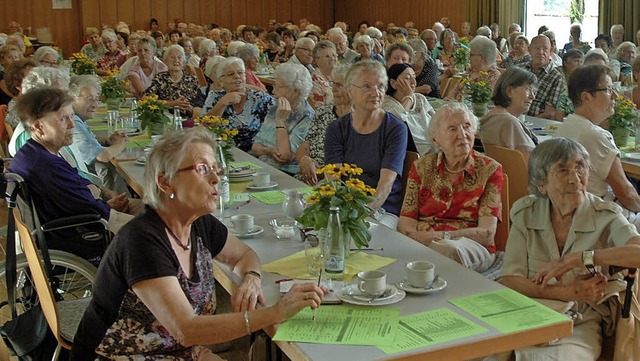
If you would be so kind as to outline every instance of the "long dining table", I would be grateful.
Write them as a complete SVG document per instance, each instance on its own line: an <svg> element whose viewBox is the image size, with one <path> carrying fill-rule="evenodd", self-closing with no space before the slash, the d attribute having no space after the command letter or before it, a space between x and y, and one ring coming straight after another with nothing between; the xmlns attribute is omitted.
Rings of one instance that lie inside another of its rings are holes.
<svg viewBox="0 0 640 361"><path fill-rule="evenodd" d="M572 331L572 321L568 318L547 326L533 327L513 333L503 333L451 304L449 299L504 289L501 285L474 272L393 230L371 221L372 240L369 246L375 251L363 251L395 259L393 263L380 269L387 274L388 283L397 283L406 275L405 263L416 260L429 260L435 264L437 274L447 282L447 287L439 292L426 295L407 294L398 304L380 307L399 307L401 316L425 311L445 308L474 321L488 330L483 333L395 354L387 354L376 347L280 341L276 341L277 346L292 360L308 360L329 361L349 359L353 361L366 360L467 360L527 346L540 344L570 335ZM247 213L254 215L256 224L265 229L261 234L242 240L255 250L264 264L278 260L304 250L303 244L299 239L279 240L269 227L269 220L283 216L281 204L265 204L253 199L229 205L219 217L224 222L234 214ZM270 173L272 181L277 182L279 190L304 187L303 183L244 152L234 148L232 152L236 162L249 162ZM115 166L135 191L142 195L142 180L145 166L139 162L127 159L116 160ZM275 282L284 277L280 274L263 272L262 289L267 305L275 305L281 296L279 285ZM219 283L232 295L240 280L239 276L225 265L214 261L214 274ZM245 192L246 184L232 184L232 192ZM273 338L278 326L273 326L264 330ZM329 304L320 307L334 307Z"/></svg>

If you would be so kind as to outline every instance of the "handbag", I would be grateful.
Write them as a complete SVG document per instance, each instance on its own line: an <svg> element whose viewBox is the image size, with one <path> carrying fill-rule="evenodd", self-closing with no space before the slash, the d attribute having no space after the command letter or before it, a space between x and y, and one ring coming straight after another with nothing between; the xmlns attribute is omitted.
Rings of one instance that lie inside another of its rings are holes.
<svg viewBox="0 0 640 361"><path fill-rule="evenodd" d="M40 305L32 301L33 306L18 316L15 307L15 289L17 273L16 267L15 230L15 220L13 216L13 211L19 188L18 184L8 197L9 205L7 232L7 240L5 264L5 272L8 302L11 312L12 319L0 327L0 334L11 354L22 361L51 360L58 343L49 326ZM45 242L45 247L42 252L47 272L51 277L51 264ZM6 180L3 175L1 181L6 189ZM22 300L26 302L33 300Z"/></svg>

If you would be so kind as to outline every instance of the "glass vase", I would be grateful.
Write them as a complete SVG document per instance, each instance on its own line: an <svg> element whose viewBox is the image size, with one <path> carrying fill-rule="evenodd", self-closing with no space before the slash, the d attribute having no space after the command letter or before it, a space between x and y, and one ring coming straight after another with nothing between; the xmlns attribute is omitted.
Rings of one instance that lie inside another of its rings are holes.
<svg viewBox="0 0 640 361"><path fill-rule="evenodd" d="M123 101L123 99L119 98L107 98L105 101L107 109L108 110L117 110L119 111Z"/></svg>

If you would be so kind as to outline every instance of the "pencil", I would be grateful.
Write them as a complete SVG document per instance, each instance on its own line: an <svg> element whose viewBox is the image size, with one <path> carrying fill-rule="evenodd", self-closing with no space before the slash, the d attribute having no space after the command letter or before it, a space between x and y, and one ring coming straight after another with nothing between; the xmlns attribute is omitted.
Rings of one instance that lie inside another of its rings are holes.
<svg viewBox="0 0 640 361"><path fill-rule="evenodd" d="M322 274L322 268L321 268L319 273L317 285L320 286ZM316 309L313 309L313 311L312 320L315 321L316 317Z"/></svg>

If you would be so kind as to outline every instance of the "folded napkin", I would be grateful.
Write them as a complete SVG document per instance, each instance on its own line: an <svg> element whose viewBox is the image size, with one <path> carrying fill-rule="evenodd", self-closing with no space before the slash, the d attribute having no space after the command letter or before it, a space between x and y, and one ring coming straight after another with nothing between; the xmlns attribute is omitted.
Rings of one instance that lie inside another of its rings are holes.
<svg viewBox="0 0 640 361"><path fill-rule="evenodd" d="M290 278L299 279L315 279L316 277L309 275L307 271L307 263L304 251L301 251L294 254L276 261L263 265L262 270L266 272L277 273ZM396 261L395 259L369 254L362 252L351 252L350 256L346 259L345 266L345 273L344 282L346 283L356 276L358 272L378 269L386 266Z"/></svg>

